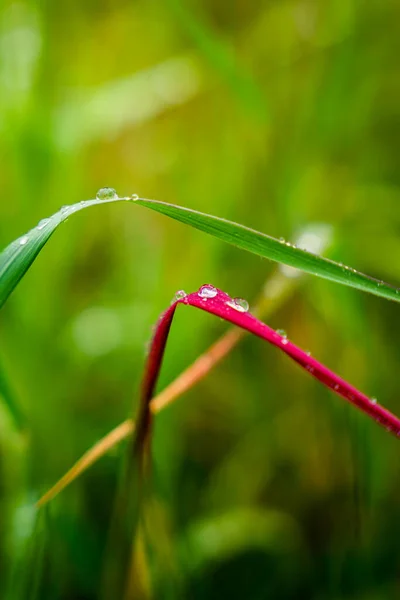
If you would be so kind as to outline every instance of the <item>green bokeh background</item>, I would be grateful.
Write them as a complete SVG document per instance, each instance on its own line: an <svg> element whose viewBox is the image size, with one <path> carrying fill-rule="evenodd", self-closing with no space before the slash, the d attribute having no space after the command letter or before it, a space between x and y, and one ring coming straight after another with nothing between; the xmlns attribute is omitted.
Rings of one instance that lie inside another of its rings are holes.
<svg viewBox="0 0 400 600"><path fill-rule="evenodd" d="M400 286L400 97L400 5L397 0L262 0L228 2L220 0L5 2L0 7L0 242L1 248L63 205L94 197L97 189L110 184L122 195L133 194L172 202L237 221L272 235L292 240L312 223L329 225L333 239L325 255ZM148 553L137 598L375 600L400 597L399 443L260 340L247 338L212 373L157 418L154 435L153 494L146 509ZM252 301L278 267L132 204L95 207L72 216L53 236L0 314L1 395L13 400L24 420L22 430L8 410L0 404L0 596L10 600L24 598L14 580L37 573L37 599L90 600L98 597L109 522L124 446L110 453L52 502L47 517L46 535L29 559L23 559L34 516L30 505L91 445L133 412L152 326L177 289L196 290L204 281ZM307 276L291 282L292 293L267 319L272 326L286 329L292 340L399 415L400 309L398 305ZM177 312L159 384L161 390L226 329L226 324L188 308Z"/></svg>

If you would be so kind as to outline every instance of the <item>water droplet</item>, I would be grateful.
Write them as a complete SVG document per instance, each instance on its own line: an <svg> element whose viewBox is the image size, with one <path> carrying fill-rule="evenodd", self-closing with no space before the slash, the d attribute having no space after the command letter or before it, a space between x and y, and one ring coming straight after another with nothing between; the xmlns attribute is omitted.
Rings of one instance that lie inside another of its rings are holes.
<svg viewBox="0 0 400 600"><path fill-rule="evenodd" d="M211 285L206 284L201 287L198 293L199 296L206 299L209 298L213 298L218 295L216 294L218 293L216 288Z"/></svg>
<svg viewBox="0 0 400 600"><path fill-rule="evenodd" d="M49 218L45 218L41 220L40 220L37 226L38 231L39 230L42 230L50 221L50 219Z"/></svg>
<svg viewBox="0 0 400 600"><path fill-rule="evenodd" d="M99 189L96 194L96 198L100 200L118 199L118 196L115 189L110 187L105 187L100 189Z"/></svg>
<svg viewBox="0 0 400 600"><path fill-rule="evenodd" d="M279 241L280 243L284 244L285 242L285 238L281 237L280 236Z"/></svg>
<svg viewBox="0 0 400 600"><path fill-rule="evenodd" d="M276 332L278 334L284 338L287 338L287 334L285 330L283 329L277 329Z"/></svg>
<svg viewBox="0 0 400 600"><path fill-rule="evenodd" d="M244 299L240 298L234 298L233 300L226 302L227 305L239 312L246 312L249 310L249 306L248 302Z"/></svg>
<svg viewBox="0 0 400 600"><path fill-rule="evenodd" d="M307 349L306 354L307 356L311 356L311 351L308 351Z"/></svg>
<svg viewBox="0 0 400 600"><path fill-rule="evenodd" d="M131 196L131 200L135 201L139 199L139 198L138 194L132 194Z"/></svg>
<svg viewBox="0 0 400 600"><path fill-rule="evenodd" d="M306 365L306 370L310 372L311 373L315 372L314 371L314 367L310 366L311 365Z"/></svg>
<svg viewBox="0 0 400 600"><path fill-rule="evenodd" d="M28 241L29 240L28 236L25 236L21 237L19 241L19 245L25 245Z"/></svg>
<svg viewBox="0 0 400 600"><path fill-rule="evenodd" d="M339 384L335 384L334 386L334 390L338 391L340 387Z"/></svg>
<svg viewBox="0 0 400 600"><path fill-rule="evenodd" d="M371 401L373 404L377 404L377 398L375 397L371 397Z"/></svg>
<svg viewBox="0 0 400 600"><path fill-rule="evenodd" d="M178 291L177 291L173 299L173 302L175 302L186 297L187 294L186 293L184 290L180 290Z"/></svg>
<svg viewBox="0 0 400 600"><path fill-rule="evenodd" d="M62 205L60 208L60 212L64 214L70 207L68 206L70 205Z"/></svg>

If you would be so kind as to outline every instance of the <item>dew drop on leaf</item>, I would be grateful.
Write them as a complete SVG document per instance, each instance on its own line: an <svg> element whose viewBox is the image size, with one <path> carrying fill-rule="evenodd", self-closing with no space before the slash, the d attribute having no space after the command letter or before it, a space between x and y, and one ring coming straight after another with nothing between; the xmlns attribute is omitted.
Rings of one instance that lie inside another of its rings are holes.
<svg viewBox="0 0 400 600"><path fill-rule="evenodd" d="M285 330L283 329L277 329L276 332L278 334L282 337L285 338L287 338L287 334Z"/></svg>
<svg viewBox="0 0 400 600"><path fill-rule="evenodd" d="M25 245L28 241L29 240L28 236L25 236L21 237L19 241L19 245Z"/></svg>
<svg viewBox="0 0 400 600"><path fill-rule="evenodd" d="M49 218L45 218L41 220L40 220L37 226L38 231L39 230L42 230L50 221L50 219Z"/></svg>
<svg viewBox="0 0 400 600"><path fill-rule="evenodd" d="M173 302L177 301L184 298L187 295L185 291L184 290L180 290L176 292L174 298L173 297Z"/></svg>
<svg viewBox="0 0 400 600"><path fill-rule="evenodd" d="M235 298L232 300L227 302L226 304L235 310L239 312L247 312L249 309L249 305L247 301L245 299L241 298Z"/></svg>
<svg viewBox="0 0 400 600"><path fill-rule="evenodd" d="M216 294L218 293L216 288L210 285L203 285L198 292L198 294L201 298L205 298L205 299L209 298L213 298L218 295Z"/></svg>
<svg viewBox="0 0 400 600"><path fill-rule="evenodd" d="M371 400L371 401L373 404L377 404L377 399L376 397L372 397Z"/></svg>
<svg viewBox="0 0 400 600"><path fill-rule="evenodd" d="M118 199L118 196L115 189L110 187L105 187L99 189L96 194L96 198L100 200Z"/></svg>

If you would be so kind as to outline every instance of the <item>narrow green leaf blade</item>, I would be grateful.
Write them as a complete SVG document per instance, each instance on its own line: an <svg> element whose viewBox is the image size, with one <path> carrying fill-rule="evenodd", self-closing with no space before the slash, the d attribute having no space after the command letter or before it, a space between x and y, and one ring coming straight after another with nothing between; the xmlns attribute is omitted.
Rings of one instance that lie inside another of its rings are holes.
<svg viewBox="0 0 400 600"><path fill-rule="evenodd" d="M96 199L84 201L71 205L63 207L56 213L50 217L39 222L37 226L7 246L0 255L0 309L48 240L60 224L73 214L85 208L105 203L131 200L131 198L113 198L111 199Z"/></svg>
<svg viewBox="0 0 400 600"><path fill-rule="evenodd" d="M26 419L17 401L2 364L0 363L0 402L2 401L8 412L12 420L13 424L18 430L23 431L26 425Z"/></svg>
<svg viewBox="0 0 400 600"><path fill-rule="evenodd" d="M27 504L17 507L14 517L15 521L13 534L15 538L14 562L11 572L6 593L5 600L39 600L41 596L41 588L46 558L46 549L49 531L49 517L48 506L44 512L38 510L34 505Z"/></svg>
<svg viewBox="0 0 400 600"><path fill-rule="evenodd" d="M381 281L368 276L353 269L330 260L295 247L289 244L239 224L217 217L168 203L140 198L136 203L156 211L169 217L207 233L219 239L260 256L301 270L308 273L391 300L400 302L400 289Z"/></svg>
<svg viewBox="0 0 400 600"><path fill-rule="evenodd" d="M311 253L239 224L214 216L164 202L134 197L107 199L97 199L82 201L76 204L64 207L52 216L42 221L33 229L10 244L0 255L0 309L47 241L59 225L74 213L88 207L111 202L132 201L211 235L221 240L258 255L320 277L388 299L400 302L400 289L382 281L375 279L348 267Z"/></svg>

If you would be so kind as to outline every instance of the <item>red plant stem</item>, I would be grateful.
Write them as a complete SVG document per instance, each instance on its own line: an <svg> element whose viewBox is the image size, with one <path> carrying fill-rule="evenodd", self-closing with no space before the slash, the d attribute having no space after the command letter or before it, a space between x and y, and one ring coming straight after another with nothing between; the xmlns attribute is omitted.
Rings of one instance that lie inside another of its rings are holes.
<svg viewBox="0 0 400 600"><path fill-rule="evenodd" d="M152 414L150 408L150 402L154 394L155 386L158 378L167 341L174 314L176 309L177 303L175 302L162 314L157 323L150 347L141 387L139 411L133 444L133 449L134 453L140 453L146 445L151 430Z"/></svg>
<svg viewBox="0 0 400 600"><path fill-rule="evenodd" d="M336 393L347 400L373 419L388 431L400 437L400 419L333 372L285 337L281 335L248 312L244 312L232 307L232 298L219 289L216 294L214 298L204 298L197 292L189 294L173 303L159 320L148 358L143 388L145 396L142 392L142 407L146 406L146 412L150 414L149 405L159 371L168 333L177 304L184 304L199 308L223 319L271 343L289 356L310 374Z"/></svg>

